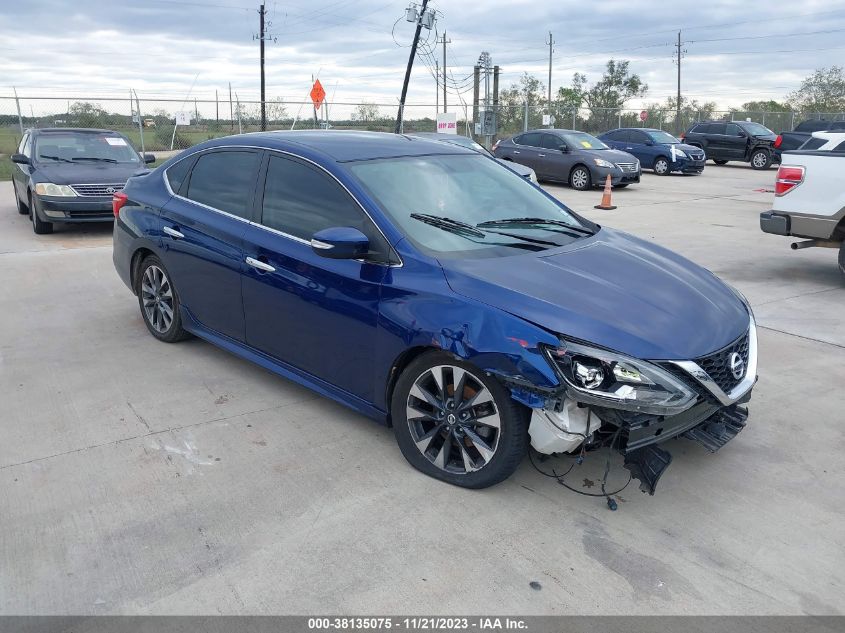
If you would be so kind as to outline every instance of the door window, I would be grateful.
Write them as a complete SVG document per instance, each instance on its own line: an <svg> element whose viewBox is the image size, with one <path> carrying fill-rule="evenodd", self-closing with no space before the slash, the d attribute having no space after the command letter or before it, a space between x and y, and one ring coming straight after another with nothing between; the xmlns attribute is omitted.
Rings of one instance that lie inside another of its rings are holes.
<svg viewBox="0 0 845 633"><path fill-rule="evenodd" d="M739 126L732 123L726 124L726 130L724 133L728 136L737 137L744 136Z"/></svg>
<svg viewBox="0 0 845 633"><path fill-rule="evenodd" d="M543 148L548 149L559 150L564 143L560 138L554 135L550 134L543 134L542 136L541 143Z"/></svg>
<svg viewBox="0 0 845 633"><path fill-rule="evenodd" d="M19 145L17 152L28 156L27 150L29 137L29 133L25 133Z"/></svg>
<svg viewBox="0 0 845 633"><path fill-rule="evenodd" d="M722 135L726 134L726 128L725 124L713 123L715 124L709 124L709 129L706 131L710 134Z"/></svg>
<svg viewBox="0 0 845 633"><path fill-rule="evenodd" d="M643 132L637 131L630 131L630 138L629 142L636 144L644 144L650 140L649 136Z"/></svg>
<svg viewBox="0 0 845 633"><path fill-rule="evenodd" d="M311 166L295 160L271 155L268 166L263 199L261 223L265 226L309 242L315 233L330 227L350 227L358 229L367 236L370 242L371 259L383 262L388 262L390 250L385 239L359 205L334 178Z"/></svg>
<svg viewBox="0 0 845 633"><path fill-rule="evenodd" d="M166 173L166 177L171 189L174 193L178 193L187 176L193 160L189 157L178 162L167 168Z"/></svg>
<svg viewBox="0 0 845 633"><path fill-rule="evenodd" d="M541 133L528 133L522 135L517 139L517 143L521 145L536 147L541 147Z"/></svg>
<svg viewBox="0 0 845 633"><path fill-rule="evenodd" d="M190 176L186 197L194 201L248 220L251 216L252 203L256 180L261 160L260 152L244 151L221 151L202 155L197 161Z"/></svg>

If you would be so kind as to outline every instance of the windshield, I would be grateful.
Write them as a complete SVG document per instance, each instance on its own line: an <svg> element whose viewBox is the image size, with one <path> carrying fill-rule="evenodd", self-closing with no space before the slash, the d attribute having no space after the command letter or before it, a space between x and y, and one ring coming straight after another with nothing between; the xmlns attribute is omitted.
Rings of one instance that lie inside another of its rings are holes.
<svg viewBox="0 0 845 633"><path fill-rule="evenodd" d="M541 250L569 243L590 233L592 229L561 204L553 200L514 172L485 157L476 155L434 155L365 161L348 164L348 168L377 202L384 212L413 244L432 256L462 258L518 254L527 250ZM581 229L578 233L561 226L534 223L501 229L484 227L473 228L484 222L517 218L544 218Z"/></svg>
<svg viewBox="0 0 845 633"><path fill-rule="evenodd" d="M774 135L773 131L760 124L751 122L747 122L742 125L745 131L754 136L769 135Z"/></svg>
<svg viewBox="0 0 845 633"><path fill-rule="evenodd" d="M122 136L112 133L50 133L37 135L35 143L35 156L36 160L48 162L99 162L140 163L140 158L137 153Z"/></svg>
<svg viewBox="0 0 845 633"><path fill-rule="evenodd" d="M678 144L682 142L675 137L665 132L661 131L649 131L645 133L650 137L653 142L661 144Z"/></svg>
<svg viewBox="0 0 845 633"><path fill-rule="evenodd" d="M610 148L597 138L589 134L581 132L566 132L558 134L566 143L570 148L583 149L594 149L601 150Z"/></svg>

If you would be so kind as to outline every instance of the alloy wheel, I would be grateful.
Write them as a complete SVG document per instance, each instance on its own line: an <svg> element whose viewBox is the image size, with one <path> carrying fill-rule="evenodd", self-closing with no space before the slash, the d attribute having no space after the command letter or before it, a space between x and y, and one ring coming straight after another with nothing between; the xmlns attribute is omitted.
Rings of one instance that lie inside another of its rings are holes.
<svg viewBox="0 0 845 633"><path fill-rule="evenodd" d="M768 163L768 158L765 152L756 152L752 158L752 163L754 167L759 168L763 168Z"/></svg>
<svg viewBox="0 0 845 633"><path fill-rule="evenodd" d="M571 176L572 182L572 186L577 189L586 189L589 179L589 174L583 169L578 168L574 171Z"/></svg>
<svg viewBox="0 0 845 633"><path fill-rule="evenodd" d="M476 471L488 464L495 455L499 442L501 427L501 419L492 394L477 377L465 369L451 365L439 365L426 370L415 380L408 397L406 407L406 417L412 439L423 456L440 470L459 475Z"/></svg>
<svg viewBox="0 0 845 633"><path fill-rule="evenodd" d="M174 307L172 287L164 271L156 265L150 265L145 270L142 278L141 291L144 313L148 322L157 332L164 334L170 329L174 315Z"/></svg>

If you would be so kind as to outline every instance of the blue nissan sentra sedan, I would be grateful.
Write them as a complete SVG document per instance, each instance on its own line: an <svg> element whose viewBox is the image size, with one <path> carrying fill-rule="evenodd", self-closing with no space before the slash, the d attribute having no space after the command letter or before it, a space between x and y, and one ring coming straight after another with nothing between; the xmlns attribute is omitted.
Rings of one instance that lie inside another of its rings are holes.
<svg viewBox="0 0 845 633"><path fill-rule="evenodd" d="M663 130L649 128L620 128L604 133L598 137L612 148L626 151L638 158L643 167L650 168L658 175L668 175L675 170L687 174L699 174L703 172L706 160L704 151L699 147L688 145Z"/></svg>
<svg viewBox="0 0 845 633"><path fill-rule="evenodd" d="M459 486L482 488L504 480L516 469L529 447L546 454L586 452L604 446L624 454L624 464L650 494L671 458L663 442L683 435L714 452L744 428L757 366L757 338L752 311L742 296L706 270L668 250L580 217L547 193L496 162L462 147L408 136L376 133L311 131L249 134L216 139L193 147L150 172L130 178L124 190L114 195L114 265L137 299L146 326L154 338L170 343L195 335L391 426L406 459L424 473Z"/></svg>

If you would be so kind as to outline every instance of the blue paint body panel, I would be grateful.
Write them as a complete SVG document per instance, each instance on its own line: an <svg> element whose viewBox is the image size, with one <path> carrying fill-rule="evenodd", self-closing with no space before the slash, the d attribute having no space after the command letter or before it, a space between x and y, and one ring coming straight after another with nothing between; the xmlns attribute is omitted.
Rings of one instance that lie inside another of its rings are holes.
<svg viewBox="0 0 845 633"><path fill-rule="evenodd" d="M389 134L321 132L247 134L208 141L178 155L147 175L130 179L125 190L130 201L122 210L114 231L114 262L119 275L131 287L133 256L143 248L161 257L180 296L185 328L202 338L378 420L389 421L389 394L397 365L424 349L441 349L528 389L514 388L514 398L526 404L539 402L535 392L560 388L559 378L540 349L566 336L646 359L691 359L720 349L740 336L748 326L748 312L739 298L710 272L661 247L608 228L559 248L486 259L436 259L415 249L346 168L349 161L431 154L475 154L470 150L437 142ZM175 163L209 148L249 146L261 151L294 154L332 174L361 203L401 260L401 265L384 265L355 260L333 260L318 256L307 242L269 230L249 220L218 213L172 193L166 183L164 171ZM246 257L258 259L276 270L263 272L244 263ZM175 242L162 229L174 227L186 237Z"/></svg>

